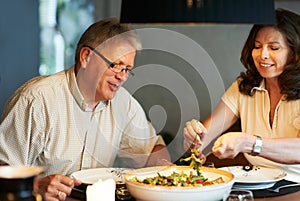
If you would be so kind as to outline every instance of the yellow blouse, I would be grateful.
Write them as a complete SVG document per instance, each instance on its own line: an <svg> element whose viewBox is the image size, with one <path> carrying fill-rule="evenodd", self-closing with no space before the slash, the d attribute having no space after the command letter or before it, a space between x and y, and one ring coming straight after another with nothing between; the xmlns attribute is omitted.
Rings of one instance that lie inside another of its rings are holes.
<svg viewBox="0 0 300 201"><path fill-rule="evenodd" d="M241 121L241 126L242 132L258 135L268 138L295 138L300 137L300 100L288 101L280 100L275 111L272 128L269 123L270 101L268 92L265 88L264 82L263 81L259 87L252 88L253 96L248 96L240 93L238 87L237 81L235 81L227 90L225 94L223 95L222 100L232 111L235 115L239 117ZM279 167L287 171L288 175L287 179L300 182L300 165L289 165L277 163L258 156L251 156L245 153L245 157L254 165L258 165L272 167Z"/></svg>

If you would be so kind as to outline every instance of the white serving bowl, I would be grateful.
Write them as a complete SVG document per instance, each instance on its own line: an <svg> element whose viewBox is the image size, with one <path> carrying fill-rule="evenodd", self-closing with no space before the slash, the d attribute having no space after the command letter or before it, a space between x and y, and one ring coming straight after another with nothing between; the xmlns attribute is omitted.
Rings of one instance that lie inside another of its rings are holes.
<svg viewBox="0 0 300 201"><path fill-rule="evenodd" d="M207 167L201 167L201 172L204 177L208 178L208 180L213 180L217 178L222 177L225 182L221 184L217 184L209 186L197 187L179 187L155 186L132 181L131 180L134 176L140 179L144 179L147 177L153 177L157 176L158 171L162 175L169 176L173 171L180 172L185 171L183 172L189 173L192 169L188 166L159 166L155 167L152 167L137 169L129 172L124 176L127 188L132 196L136 198L137 201L217 201L222 200L224 194L232 188L234 181L234 175L227 171L219 169Z"/></svg>

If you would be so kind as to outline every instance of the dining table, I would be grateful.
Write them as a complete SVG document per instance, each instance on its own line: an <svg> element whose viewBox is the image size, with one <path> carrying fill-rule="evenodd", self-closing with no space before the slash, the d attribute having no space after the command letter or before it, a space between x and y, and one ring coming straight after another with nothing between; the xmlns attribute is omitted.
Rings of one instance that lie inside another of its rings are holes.
<svg viewBox="0 0 300 201"><path fill-rule="evenodd" d="M300 185L297 183L289 181L288 181L284 179L275 183L272 187L260 189L255 189L251 190L253 194L254 198L254 201L300 201ZM66 199L69 201L86 201L86 195L82 193L82 190L80 194L76 193L71 193L71 196ZM275 189L278 187L282 187L285 186L285 188L281 188L280 191L270 191L270 189ZM122 201L136 201L136 199L132 197L130 198ZM116 194L115 201L121 201L117 195ZM232 189L236 188L233 185ZM218 201L222 201L220 200L215 200ZM178 200L173 200L176 201Z"/></svg>
<svg viewBox="0 0 300 201"><path fill-rule="evenodd" d="M300 187L299 183L292 182L284 179L278 181L271 187L259 189L257 188L251 190L253 194L254 198L254 201L283 201L281 200L288 201L300 201ZM86 201L86 195L81 190L79 194L76 190L74 194L72 190L71 196L67 198L67 200L72 201ZM132 199L127 199L127 201L136 201L135 198L130 198ZM121 201L121 200L117 198L117 195L115 201ZM279 188L277 187L281 187L279 191L275 191ZM235 187L233 186L232 188L236 188L236 185ZM220 200L215 200L218 201L222 201ZM173 200L176 201L178 200Z"/></svg>
<svg viewBox="0 0 300 201"><path fill-rule="evenodd" d="M285 190L281 190L278 193L270 192L266 189L261 189L251 190L253 193L254 197L254 201L300 201L300 185L295 185L297 186L286 188L283 189ZM230 159L231 160L220 160L211 155L207 157L208 161L214 162L213 163L215 168L216 167L217 168L229 166L239 166L248 165L249 163L244 157L242 154L239 154L234 160ZM290 181L287 181L283 179L283 180L277 182L274 186L281 186L289 184L291 184ZM68 197L67 200L70 201L85 201L85 199L82 199L74 197ZM128 201L135 201L134 197L133 199L127 200ZM117 197L115 201L120 201L122 200L117 199ZM173 200L176 201L178 200Z"/></svg>
<svg viewBox="0 0 300 201"><path fill-rule="evenodd" d="M298 191L296 192L280 196L271 197L265 198L254 198L254 201L299 201L300 199L300 191Z"/></svg>
<svg viewBox="0 0 300 201"><path fill-rule="evenodd" d="M298 191L296 192L280 196L269 197L265 198L254 198L254 201L299 201L300 199L300 191ZM86 201L82 199L80 199L69 197L66 199L69 201Z"/></svg>
<svg viewBox="0 0 300 201"><path fill-rule="evenodd" d="M288 201L300 201L300 184L283 179L282 179L278 181L271 187L265 188L260 189L262 188L247 189L252 191L254 197L254 201L283 201L281 200ZM71 195L66 199L69 201L86 201L86 195L81 190L80 192L75 190L76 191L72 191ZM130 198L132 199L127 199L127 201L136 201L135 198ZM121 201L121 200L117 198L117 195L115 201ZM275 191L279 188L277 187L281 187L279 191ZM233 186L232 188L237 188L237 186ZM218 201L222 201L220 200L215 200ZM176 201L178 200L173 200Z"/></svg>

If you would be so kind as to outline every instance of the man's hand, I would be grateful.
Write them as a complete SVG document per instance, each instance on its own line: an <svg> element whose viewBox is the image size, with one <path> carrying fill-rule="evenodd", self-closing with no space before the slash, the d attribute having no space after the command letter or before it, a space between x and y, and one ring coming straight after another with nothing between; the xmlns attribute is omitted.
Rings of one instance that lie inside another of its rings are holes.
<svg viewBox="0 0 300 201"><path fill-rule="evenodd" d="M50 175L46 177L42 178L37 177L34 183L35 191L41 193L46 201L58 201L56 200L62 201L66 200L66 199L71 193L72 189L76 186L81 184L81 181L75 180L70 178L70 177L57 174L53 174L55 175Z"/></svg>

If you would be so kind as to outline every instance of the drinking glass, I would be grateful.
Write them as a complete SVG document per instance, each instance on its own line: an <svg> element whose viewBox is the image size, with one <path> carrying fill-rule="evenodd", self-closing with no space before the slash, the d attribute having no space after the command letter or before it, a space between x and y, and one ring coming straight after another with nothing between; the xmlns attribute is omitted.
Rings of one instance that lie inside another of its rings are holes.
<svg viewBox="0 0 300 201"><path fill-rule="evenodd" d="M130 170L130 169L119 168L115 168L110 171L112 174L114 181L115 179L116 185L116 196L118 200L130 200L132 197L129 191L126 186L125 182L124 177L123 177L126 172Z"/></svg>
<svg viewBox="0 0 300 201"><path fill-rule="evenodd" d="M231 189L231 191L230 191L224 195L223 200L224 201L254 201L253 193L249 190L243 189Z"/></svg>

